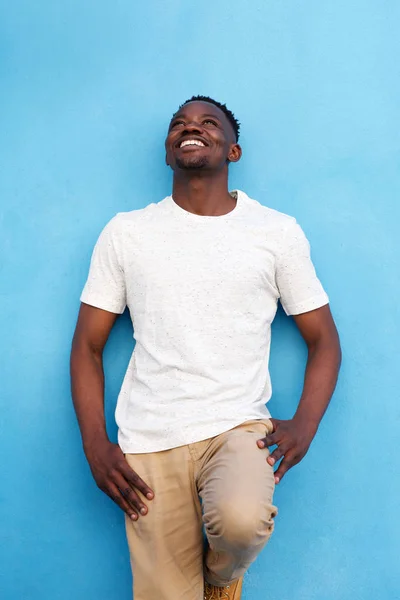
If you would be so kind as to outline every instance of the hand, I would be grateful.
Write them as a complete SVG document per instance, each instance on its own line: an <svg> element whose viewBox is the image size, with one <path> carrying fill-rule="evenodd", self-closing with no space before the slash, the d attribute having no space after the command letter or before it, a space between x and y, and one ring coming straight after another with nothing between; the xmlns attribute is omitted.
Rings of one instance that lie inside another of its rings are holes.
<svg viewBox="0 0 400 600"><path fill-rule="evenodd" d="M290 420L285 420L271 419L273 426L273 432L265 437L257 441L258 448L264 448L275 445L279 446L267 457L267 462L272 466L281 459L283 459L275 473L275 483L278 484L289 469L301 461L307 452L314 436L317 430L317 426L311 423L299 420L295 417Z"/></svg>
<svg viewBox="0 0 400 600"><path fill-rule="evenodd" d="M139 515L143 516L147 514L148 509L134 489L138 490L149 500L154 499L154 493L140 477L136 472L132 470L125 459L124 455L119 446L108 441L94 445L85 452L94 478L99 488L109 496L131 519L135 521L139 518Z"/></svg>

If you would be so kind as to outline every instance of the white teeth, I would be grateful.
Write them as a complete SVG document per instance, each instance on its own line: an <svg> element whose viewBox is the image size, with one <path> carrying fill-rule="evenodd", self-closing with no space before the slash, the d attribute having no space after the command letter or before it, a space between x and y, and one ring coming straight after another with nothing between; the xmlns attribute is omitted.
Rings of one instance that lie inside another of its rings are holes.
<svg viewBox="0 0 400 600"><path fill-rule="evenodd" d="M189 145L195 145L203 147L205 146L205 144L198 140L185 140L180 144L180 148L182 148Z"/></svg>

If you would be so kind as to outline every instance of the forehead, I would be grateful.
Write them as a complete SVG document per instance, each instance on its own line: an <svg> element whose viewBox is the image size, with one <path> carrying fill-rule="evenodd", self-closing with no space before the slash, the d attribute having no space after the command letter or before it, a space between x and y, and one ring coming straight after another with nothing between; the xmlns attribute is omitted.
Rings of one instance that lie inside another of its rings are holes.
<svg viewBox="0 0 400 600"><path fill-rule="evenodd" d="M224 126L224 128L230 128L231 125L226 116L224 112L214 104L202 101L193 101L186 104L173 115L173 119L176 119L177 117L192 118L198 118L206 116L212 116L218 119Z"/></svg>

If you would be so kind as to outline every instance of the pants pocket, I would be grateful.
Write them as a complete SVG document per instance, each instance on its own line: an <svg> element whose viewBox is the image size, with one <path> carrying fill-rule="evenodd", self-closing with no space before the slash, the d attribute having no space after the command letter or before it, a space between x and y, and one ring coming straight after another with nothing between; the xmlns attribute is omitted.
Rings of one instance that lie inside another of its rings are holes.
<svg viewBox="0 0 400 600"><path fill-rule="evenodd" d="M253 420L243 423L235 428L239 430L241 429L246 431L249 433L258 433L262 436L268 435L268 434L272 433L273 429L273 425L270 419L260 419L256 420Z"/></svg>

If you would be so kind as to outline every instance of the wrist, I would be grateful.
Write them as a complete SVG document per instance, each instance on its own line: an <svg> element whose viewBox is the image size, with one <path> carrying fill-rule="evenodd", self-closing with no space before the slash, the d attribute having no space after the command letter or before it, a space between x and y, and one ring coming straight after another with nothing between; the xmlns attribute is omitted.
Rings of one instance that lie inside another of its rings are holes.
<svg viewBox="0 0 400 600"><path fill-rule="evenodd" d="M303 411L296 411L296 412L292 419L300 429L312 431L315 434L318 429L319 424L321 420L316 415L307 413Z"/></svg>
<svg viewBox="0 0 400 600"><path fill-rule="evenodd" d="M101 431L93 435L84 437L83 440L83 447L86 457L94 452L100 448L104 447L111 443L105 431Z"/></svg>

